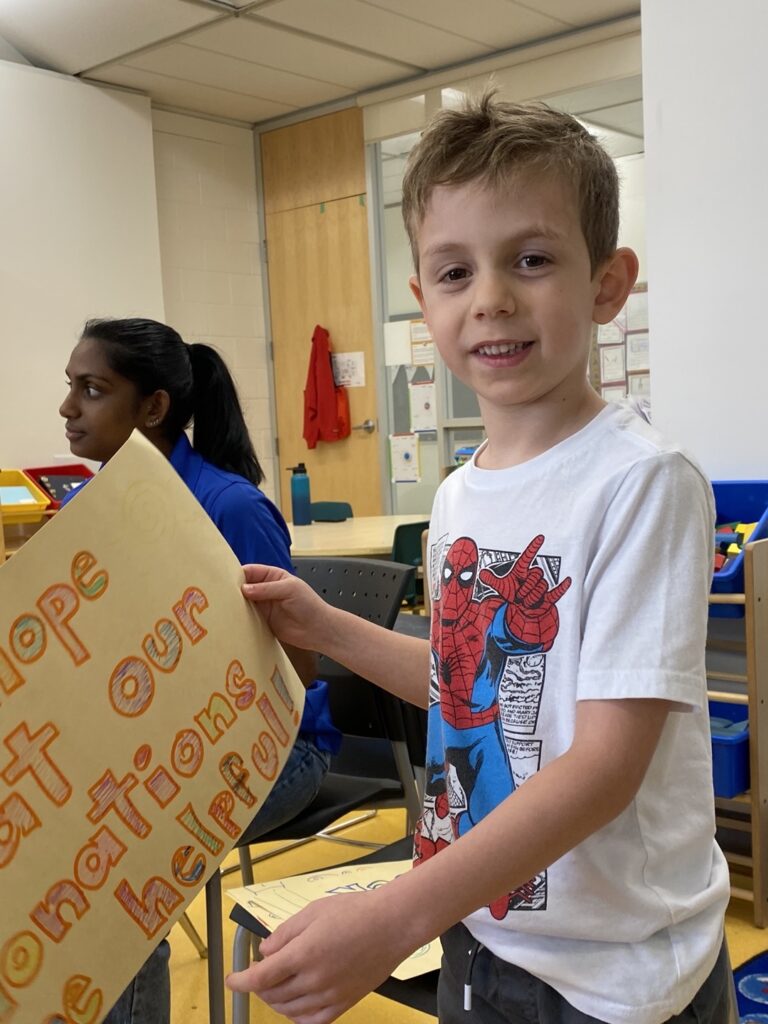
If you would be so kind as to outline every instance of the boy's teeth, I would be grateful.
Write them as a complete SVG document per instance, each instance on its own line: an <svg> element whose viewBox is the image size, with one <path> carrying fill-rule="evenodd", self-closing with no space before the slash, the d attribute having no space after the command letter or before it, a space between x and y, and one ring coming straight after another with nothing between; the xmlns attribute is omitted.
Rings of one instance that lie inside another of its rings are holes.
<svg viewBox="0 0 768 1024"><path fill-rule="evenodd" d="M489 345L481 346L477 351L482 354L489 355L513 354L523 349L526 343Z"/></svg>

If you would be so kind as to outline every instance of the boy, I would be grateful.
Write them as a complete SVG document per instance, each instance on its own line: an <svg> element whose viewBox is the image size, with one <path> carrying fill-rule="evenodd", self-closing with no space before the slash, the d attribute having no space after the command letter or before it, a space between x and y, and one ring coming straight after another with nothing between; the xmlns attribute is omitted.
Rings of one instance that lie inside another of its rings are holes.
<svg viewBox="0 0 768 1024"><path fill-rule="evenodd" d="M407 700L430 706L426 799L416 843L417 870L372 893L335 896L302 910L261 946L265 959L229 981L232 987L253 991L299 1024L326 1024L380 983L403 956L442 933L445 953L438 994L440 1021L654 1024L669 1020L723 1023L728 1015L728 967L723 945L723 915L730 889L725 861L715 843L704 655L714 516L709 485L693 463L630 410L602 402L585 376L593 322L608 323L622 308L638 271L633 252L617 248L618 186L614 163L576 120L543 107L499 104L487 96L463 110L439 113L412 154L403 187L403 208L418 273L410 280L443 360L478 396L488 438L473 460L448 478L436 495L430 526L430 580L435 604L429 645L337 612L278 569L247 567L245 590L284 642L316 648ZM464 985L473 993L471 1015L461 1007Z"/></svg>

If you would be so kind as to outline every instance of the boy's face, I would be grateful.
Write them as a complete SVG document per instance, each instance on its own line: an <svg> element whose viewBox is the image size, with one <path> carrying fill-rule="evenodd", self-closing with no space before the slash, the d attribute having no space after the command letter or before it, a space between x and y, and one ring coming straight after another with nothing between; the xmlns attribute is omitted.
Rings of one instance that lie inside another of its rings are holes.
<svg viewBox="0 0 768 1024"><path fill-rule="evenodd" d="M512 407L554 399L568 401L589 390L586 370L596 298L600 290L600 274L592 276L586 241L581 228L575 192L555 176L534 177L531 173L516 178L501 191L475 183L435 187L418 233L420 273L410 281L440 352L449 369L478 395L486 426L490 417Z"/></svg>

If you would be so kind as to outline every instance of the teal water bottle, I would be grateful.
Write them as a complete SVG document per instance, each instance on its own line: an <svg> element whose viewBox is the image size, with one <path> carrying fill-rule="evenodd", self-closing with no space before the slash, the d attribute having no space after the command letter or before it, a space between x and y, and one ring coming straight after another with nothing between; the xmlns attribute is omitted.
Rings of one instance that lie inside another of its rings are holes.
<svg viewBox="0 0 768 1024"><path fill-rule="evenodd" d="M311 524L310 489L310 483L305 464L301 462L296 466L288 468L292 471L291 488L292 521L294 526L307 525Z"/></svg>

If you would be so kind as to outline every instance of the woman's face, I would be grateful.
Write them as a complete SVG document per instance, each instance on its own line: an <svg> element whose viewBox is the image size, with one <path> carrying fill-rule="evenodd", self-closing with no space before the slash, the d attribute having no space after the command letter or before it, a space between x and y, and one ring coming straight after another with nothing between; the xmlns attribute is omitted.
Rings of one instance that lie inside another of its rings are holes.
<svg viewBox="0 0 768 1024"><path fill-rule="evenodd" d="M65 372L69 391L58 412L66 419L65 432L73 455L103 462L111 458L128 438L135 427L145 431L153 398L142 398L134 384L111 369L106 360L103 344L96 339L84 337L72 352Z"/></svg>

